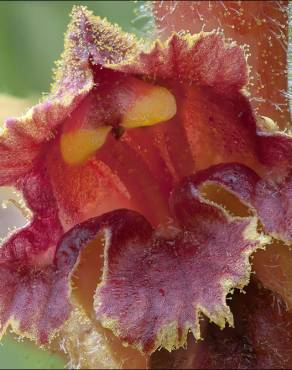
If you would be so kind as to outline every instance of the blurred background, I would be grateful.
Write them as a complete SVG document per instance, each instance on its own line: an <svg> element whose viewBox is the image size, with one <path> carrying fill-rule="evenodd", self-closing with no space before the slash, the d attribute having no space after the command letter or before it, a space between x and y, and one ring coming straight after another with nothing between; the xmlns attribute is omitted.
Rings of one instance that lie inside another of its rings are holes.
<svg viewBox="0 0 292 370"><path fill-rule="evenodd" d="M0 92L4 92L21 97L48 91L51 80L51 72L54 65L54 61L58 60L63 48L63 39L69 19L69 14L74 4L85 5L97 15L108 18L112 23L117 23L126 31L141 34L149 24L150 17L143 10L145 1L45 1L0 1Z"/></svg>
<svg viewBox="0 0 292 370"><path fill-rule="evenodd" d="M142 1L13 1L0 1L0 94L9 94L26 100L19 100L16 106L6 100L0 100L1 122L6 117L20 114L19 109L23 111L33 101L38 101L41 94L49 91L54 63L59 58L63 48L64 33L69 21L69 14L74 4L85 5L97 15L107 17L109 21L119 24L126 31L133 32L140 36L146 34L152 27L151 17L146 10L147 3ZM21 341L11 334L7 334L0 343L0 369L59 369L64 367L65 360L56 354L52 354L36 347L28 341ZM6 235L8 217L4 215L7 210L0 210L0 237ZM11 204L6 205L12 218L16 219L18 210ZM5 190L0 196L0 203L6 195Z"/></svg>

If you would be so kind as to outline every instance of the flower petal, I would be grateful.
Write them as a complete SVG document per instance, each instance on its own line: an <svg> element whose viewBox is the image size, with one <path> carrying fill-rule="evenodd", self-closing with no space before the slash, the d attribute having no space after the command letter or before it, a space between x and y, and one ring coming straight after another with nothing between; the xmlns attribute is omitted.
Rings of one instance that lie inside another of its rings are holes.
<svg viewBox="0 0 292 370"><path fill-rule="evenodd" d="M196 338L200 338L199 316L202 312L218 325L224 327L226 321L233 325L232 316L225 302L226 295L235 287L243 287L247 282L250 269L248 256L261 245L267 242L269 238L261 238L256 231L256 220L230 218L219 208L211 205L194 195L185 206L190 210L189 203L193 205L193 223L174 238L164 238L156 234L147 221L133 212L113 213L106 216L113 223L108 225L103 279L96 292L95 305L97 317L105 327L109 328L124 341L135 346L143 352L150 353L159 347L165 347L170 351L183 345L190 329Z"/></svg>
<svg viewBox="0 0 292 370"><path fill-rule="evenodd" d="M266 232L278 239L288 243L292 242L292 226L291 222L292 202L292 172L285 173L285 177L271 178L262 178L249 168L245 166L233 163L229 163L211 167L197 175L189 178L186 186L191 193L193 187L199 187L206 183L213 183L218 184L230 191L254 210L258 217L261 221Z"/></svg>
<svg viewBox="0 0 292 370"><path fill-rule="evenodd" d="M69 308L67 301L63 299L64 291L64 285L61 275L53 268L52 263L54 256L57 242L63 233L58 217L58 213L55 200L51 190L46 171L40 167L18 181L18 187L24 194L27 204L34 213L32 220L28 225L10 237L3 245L0 250L0 331L2 335L9 323L15 330L41 342L46 341L50 335L65 319Z"/></svg>
<svg viewBox="0 0 292 370"><path fill-rule="evenodd" d="M154 44L152 49L142 53L132 60L121 65L109 67L128 73L145 74L154 80L160 79L171 87L176 97L178 110L175 122L177 130L172 133L172 124L168 123L167 130L171 145L166 144L172 163L179 177L187 176L199 169L203 169L218 163L236 161L245 164L258 171L265 172L271 168L280 170L291 164L292 152L292 142L291 135L279 131L277 124L265 117L256 117L246 96L245 89L248 81L247 74L247 66L244 51L233 43L228 42L220 35L214 32L192 35L188 33L174 34L165 41ZM183 152L176 147L175 141L184 139L185 143L179 141L180 147L188 147L191 153L179 158L179 163L176 162L176 157ZM189 167L183 167L183 173L180 167L182 163L189 163Z"/></svg>
<svg viewBox="0 0 292 370"><path fill-rule="evenodd" d="M204 341L195 343L193 338L189 337L187 349L181 349L170 354L165 351L157 351L152 357L151 368L162 368L179 369L183 368L198 369L230 369L251 369L258 368L263 369L290 368L292 364L291 346L292 342L291 328L292 324L292 314L287 312L283 303L278 296L252 283L246 289L246 294L235 294L231 303L231 308L235 318L235 328L227 328L220 330L211 323L205 328Z"/></svg>
<svg viewBox="0 0 292 370"><path fill-rule="evenodd" d="M189 198L184 194L190 194L198 189L210 200L225 207L238 216L246 216L250 211L258 217L265 232L274 237L272 244L264 251L257 252L254 256L253 267L256 274L264 286L280 294L285 300L289 308L291 308L291 281L290 266L292 258L290 249L292 241L291 212L292 208L291 177L291 172L283 176L262 178L249 168L242 165L229 163L211 167L188 179L185 183L185 193L179 194L174 194L173 198L176 200L175 211L182 221L187 222L191 222L190 211L186 213L186 206L189 202ZM238 206L238 200L234 199L230 201L226 198L226 194L222 193L222 188L233 194L244 203L245 209ZM184 207L177 207L182 203ZM193 211L190 203L189 208Z"/></svg>
<svg viewBox="0 0 292 370"><path fill-rule="evenodd" d="M68 315L69 303L69 292L68 277L77 260L80 250L101 232L105 233L105 261L103 281L96 293L97 314L102 320L104 326L111 327L111 319L117 320L118 328L113 331L125 340L146 352L151 352L160 345L170 349L184 345L189 327L196 337L200 337L199 313L203 312L219 325L224 326L226 320L232 325L232 316L225 302L225 295L235 287L243 287L248 280L249 267L248 256L261 245L266 243L268 239L260 237L256 231L256 223L254 219L231 219L219 208L205 202L194 194L187 207L191 204L194 208L192 225L170 239L157 234L142 216L132 211L121 210L109 213L76 226L64 236L58 246L54 262L41 270L35 269L25 270L25 275L14 275L14 285L18 288L14 297L16 311L8 310L4 303L7 312L21 318L20 330L29 332L33 323L31 313L43 320L47 317L37 310L44 306L45 314L53 318L46 321L47 326L37 324L37 337L43 343ZM7 282L7 258L3 263L3 281ZM8 264L8 268L15 270L19 265L12 255L13 264ZM42 283L46 287L40 286L39 296L34 297L34 288ZM31 208L39 208L39 212L45 212L45 207L31 203ZM172 302L166 316L164 308L167 301ZM194 292L182 288L191 282ZM34 305L27 312L27 304L23 297ZM11 251L12 239L3 251ZM9 289L1 296L6 297L13 289ZM24 284L19 287L18 280L20 276ZM212 278L208 281L204 280L207 273ZM150 307L156 307L156 312L148 311ZM206 215L212 217L201 217L204 210ZM43 277L37 283L35 277ZM149 332L149 322L153 323ZM174 325L178 331L172 331ZM187 302L183 307L180 302ZM50 308L50 315L45 311ZM202 287L202 291L198 291L198 287ZM137 304L141 306L138 311Z"/></svg>
<svg viewBox="0 0 292 370"><path fill-rule="evenodd" d="M116 67L120 70L128 73L141 74L145 74L151 77L175 80L181 83L186 82L190 84L213 87L217 91L226 95L239 90L247 84L247 73L246 62L243 51L238 46L226 43L224 39L221 35L214 33L202 33L193 35L186 33L181 35L173 34L164 44L158 41L153 45L151 49L139 54L137 59Z"/></svg>
<svg viewBox="0 0 292 370"><path fill-rule="evenodd" d="M201 234L204 225L198 225L198 230L186 231L184 235L172 240L166 240L154 235L152 228L143 217L132 211L121 210L110 213L77 226L66 235L59 247L56 258L61 271L64 259L66 266L69 257L71 267L75 262L78 252L90 239L94 239L98 232L104 231L106 236L104 279L96 294L97 316L102 318L103 325L112 329L112 320L117 320L119 330L113 329L127 343L134 344L144 351L149 352L161 345L170 349L184 344L189 327L199 337L198 315L201 310L220 326L224 326L225 320L232 324L232 317L225 303L225 296L235 286L241 287L247 282L249 267L247 258L260 244L266 242L257 235L254 221L247 219L243 220L229 220L215 208L213 213L218 216L211 222L207 220L210 235ZM226 248L226 234L234 236L230 241L230 249ZM183 288L185 284L190 284L194 287L194 291ZM170 301L169 310L165 313L166 301ZM207 282L204 278L207 274L214 276ZM166 329L171 329L168 337ZM221 250L224 242L225 251ZM201 285L202 291L197 291ZM182 307L180 302L186 302ZM70 256L66 253L70 250ZM149 309L156 307L154 311ZM172 331L176 327L178 331Z"/></svg>
<svg viewBox="0 0 292 370"><path fill-rule="evenodd" d="M171 1L153 1L153 11L158 29L157 33L160 38L167 38L174 32L182 32L187 31L197 34L203 30L208 31L219 30L224 32L225 37L230 38L248 50L248 63L250 67L250 76L248 88L250 92L253 109L259 114L270 117L282 128L290 127L289 95L284 93L288 91L287 64L288 26L288 1L245 1L241 2L231 1Z"/></svg>

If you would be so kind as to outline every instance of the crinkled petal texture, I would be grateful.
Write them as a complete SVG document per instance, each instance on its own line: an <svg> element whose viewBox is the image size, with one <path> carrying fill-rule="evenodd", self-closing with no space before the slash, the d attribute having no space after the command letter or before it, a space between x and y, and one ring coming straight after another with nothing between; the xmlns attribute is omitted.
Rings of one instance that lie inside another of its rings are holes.
<svg viewBox="0 0 292 370"><path fill-rule="evenodd" d="M103 278L95 294L95 304L96 316L104 326L109 328L124 341L134 345L146 353L162 346L170 350L179 347L185 343L188 330L191 329L196 337L200 338L199 313L203 312L223 328L226 319L232 325L232 317L225 301L226 294L234 287L242 288L247 283L250 268L248 258L252 251L268 241L257 234L255 219L230 219L220 209L210 205L194 195L187 204L193 207L191 218L194 226L185 225L182 219L181 231L176 231L174 236L166 238L155 232L151 225L138 213L127 210L117 210L78 225L66 234L61 243L57 253L57 260L66 250L77 251L102 231L105 235ZM209 277L207 282L205 278L206 273ZM177 206L184 208L184 203Z"/></svg>
<svg viewBox="0 0 292 370"><path fill-rule="evenodd" d="M276 239L284 241L288 244L292 241L291 205L292 193L292 171L288 171L286 176L282 178L280 182L270 178L263 179L248 167L234 163L229 163L210 167L206 170L201 172L197 175L188 178L185 182L185 188L191 193L194 184L199 187L207 184L220 186L232 193L240 200L248 205L253 211L261 222L265 231Z"/></svg>
<svg viewBox="0 0 292 370"><path fill-rule="evenodd" d="M58 68L52 93L20 119L9 119L0 141L0 185L12 185L22 192L25 200L34 215L28 224L5 241L0 251L0 324L2 333L10 322L16 330L45 344L60 327L62 333L81 332L63 343L70 352L77 350L74 342L83 343L99 338L106 356L118 366L145 366L145 359L133 348L129 353L117 338L147 354L162 346L170 350L184 345L189 329L200 338L199 317L202 312L220 326L233 322L230 310L226 303L226 295L235 288L242 288L249 280L249 255L271 239L267 234L286 244L291 242L291 180L292 138L286 133L280 133L269 119L254 116L244 90L247 80L247 68L243 49L233 44L228 44L218 33L175 34L165 43L157 42L146 48L134 38L94 16L83 7L76 7L66 37L64 54ZM94 244L99 267L94 274L95 281L84 275L78 284L73 277L83 260L82 253ZM85 367L93 366L91 360L77 357ZM83 325L74 325L74 316L84 318ZM127 362L134 352L138 359L136 364ZM230 196L238 207L227 209ZM262 228L261 235L257 231L258 219ZM219 200L217 194L224 190L224 196ZM111 352L112 345L119 349ZM123 362L115 360L119 355Z"/></svg>

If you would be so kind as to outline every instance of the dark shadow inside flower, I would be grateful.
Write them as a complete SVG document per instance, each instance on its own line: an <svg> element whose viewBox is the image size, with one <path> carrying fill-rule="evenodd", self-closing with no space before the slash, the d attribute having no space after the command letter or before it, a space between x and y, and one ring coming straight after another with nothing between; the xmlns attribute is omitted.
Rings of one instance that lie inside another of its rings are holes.
<svg viewBox="0 0 292 370"><path fill-rule="evenodd" d="M281 241L277 240L273 240L266 250L255 253L253 260L253 268L258 278L262 283L264 287L281 295L285 301L288 310L291 311L292 303L292 274L291 270L292 256L291 244L287 246Z"/></svg>
<svg viewBox="0 0 292 370"><path fill-rule="evenodd" d="M99 232L96 237L85 245L80 253L77 261L71 275L71 295L72 299L77 301L80 306L85 310L89 317L93 318L94 316L93 304L96 287L101 281L104 263L103 258L103 254L105 243L105 237L103 232Z"/></svg>
<svg viewBox="0 0 292 370"><path fill-rule="evenodd" d="M199 189L203 196L207 199L222 207L228 211L232 215L238 217L248 217L252 215L252 212L249 206L240 201L241 200L229 191L227 191L224 187L219 185L215 183L209 182L211 183L204 183Z"/></svg>

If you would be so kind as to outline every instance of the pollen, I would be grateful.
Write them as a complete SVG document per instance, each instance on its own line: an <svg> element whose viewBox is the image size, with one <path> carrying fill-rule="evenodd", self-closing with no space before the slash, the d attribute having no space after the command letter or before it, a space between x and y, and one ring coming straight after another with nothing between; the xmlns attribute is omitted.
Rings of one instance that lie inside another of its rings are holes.
<svg viewBox="0 0 292 370"><path fill-rule="evenodd" d="M174 117L176 113L177 109L176 102L174 95L167 89L159 86L155 86L145 95L143 95L136 99L134 103L130 108L124 115L122 120L121 125L126 128L132 128L145 126L149 126L166 121Z"/></svg>
<svg viewBox="0 0 292 370"><path fill-rule="evenodd" d="M61 137L60 144L62 156L65 162L71 165L80 165L92 156L96 150L98 150L105 143L107 136L111 129L111 126L102 126L96 129L80 129L75 131L63 133Z"/></svg>

